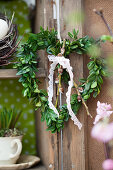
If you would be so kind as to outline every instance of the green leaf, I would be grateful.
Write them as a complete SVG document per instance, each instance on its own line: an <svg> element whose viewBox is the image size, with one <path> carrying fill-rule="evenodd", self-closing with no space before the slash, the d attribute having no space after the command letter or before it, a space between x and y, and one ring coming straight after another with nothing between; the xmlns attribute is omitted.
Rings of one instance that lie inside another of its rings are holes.
<svg viewBox="0 0 113 170"><path fill-rule="evenodd" d="M43 43L45 42L42 41L38 42L39 47L40 46L43 46L45 44Z"/></svg>
<svg viewBox="0 0 113 170"><path fill-rule="evenodd" d="M77 48L78 46L79 45L74 45L72 46L71 47L72 51L73 50Z"/></svg>
<svg viewBox="0 0 113 170"><path fill-rule="evenodd" d="M47 98L43 96L44 97L40 97L42 101L47 101Z"/></svg>
<svg viewBox="0 0 113 170"><path fill-rule="evenodd" d="M109 35L102 35L101 38L102 41L105 41L103 40L113 42L113 37Z"/></svg>
<svg viewBox="0 0 113 170"><path fill-rule="evenodd" d="M92 83L91 88L93 88L97 87L97 82L96 81Z"/></svg>
<svg viewBox="0 0 113 170"><path fill-rule="evenodd" d="M97 79L98 84L100 84L100 86L103 82L103 80L101 76L98 76Z"/></svg>
<svg viewBox="0 0 113 170"><path fill-rule="evenodd" d="M90 81L91 81L95 80L95 76L96 78L95 73L94 71L93 73L89 75L87 79Z"/></svg>
<svg viewBox="0 0 113 170"><path fill-rule="evenodd" d="M73 34L70 32L68 32L69 37L73 38Z"/></svg>
<svg viewBox="0 0 113 170"><path fill-rule="evenodd" d="M76 52L81 55L82 53L83 55L83 51L81 49L77 48Z"/></svg>
<svg viewBox="0 0 113 170"><path fill-rule="evenodd" d="M26 78L22 77L17 81L22 82L26 81L25 80L25 79Z"/></svg>
<svg viewBox="0 0 113 170"><path fill-rule="evenodd" d="M76 35L76 32L74 27L73 31L73 35Z"/></svg>
<svg viewBox="0 0 113 170"><path fill-rule="evenodd" d="M93 89L91 89L90 88L89 93L92 93L93 91Z"/></svg>
<svg viewBox="0 0 113 170"><path fill-rule="evenodd" d="M102 69L101 72L102 76L106 76L106 74L105 70Z"/></svg>
<svg viewBox="0 0 113 170"><path fill-rule="evenodd" d="M96 64L94 67L94 71L97 71L98 67Z"/></svg>
<svg viewBox="0 0 113 170"><path fill-rule="evenodd" d="M26 89L28 87L28 83L22 83L22 84Z"/></svg>
<svg viewBox="0 0 113 170"><path fill-rule="evenodd" d="M93 97L96 98L98 94L98 92L94 92Z"/></svg>
<svg viewBox="0 0 113 170"><path fill-rule="evenodd" d="M84 98L83 96L84 100L86 100L91 96L87 94L86 96L85 94Z"/></svg>
<svg viewBox="0 0 113 170"><path fill-rule="evenodd" d="M44 28L41 26L40 27L40 31L43 32L44 32Z"/></svg>
<svg viewBox="0 0 113 170"><path fill-rule="evenodd" d="M12 109L3 108L3 109L0 113L0 131L2 129L6 130L7 129L14 129L16 126L17 122L20 117L21 113L21 111L14 108Z"/></svg>
<svg viewBox="0 0 113 170"><path fill-rule="evenodd" d="M94 66L94 61L92 61L88 63L87 66L90 71Z"/></svg>
<svg viewBox="0 0 113 170"><path fill-rule="evenodd" d="M30 71L30 68L28 68L26 69L21 70L17 73L15 74L18 75L24 74Z"/></svg>
<svg viewBox="0 0 113 170"><path fill-rule="evenodd" d="M88 91L90 89L91 83L89 82L85 84L85 88L84 91Z"/></svg>
<svg viewBox="0 0 113 170"><path fill-rule="evenodd" d="M34 93L40 93L40 90L38 88L34 90Z"/></svg>
<svg viewBox="0 0 113 170"><path fill-rule="evenodd" d="M40 100L37 104L36 102L36 107L41 107L41 103Z"/></svg>
<svg viewBox="0 0 113 170"><path fill-rule="evenodd" d="M77 39L77 36L79 32L79 30L77 30L77 33L75 29L73 29L73 34L75 39Z"/></svg>
<svg viewBox="0 0 113 170"><path fill-rule="evenodd" d="M29 89L27 87L23 92L24 97L27 96Z"/></svg>
<svg viewBox="0 0 113 170"><path fill-rule="evenodd" d="M86 81L86 79L80 79L78 80L82 83L85 83Z"/></svg>
<svg viewBox="0 0 113 170"><path fill-rule="evenodd" d="M53 47L51 47L50 50L54 56L56 53L56 49Z"/></svg>
<svg viewBox="0 0 113 170"><path fill-rule="evenodd" d="M48 96L48 94L46 90L42 89L41 88L40 93L44 95L44 96Z"/></svg>
<svg viewBox="0 0 113 170"><path fill-rule="evenodd" d="M98 76L100 72L99 69L96 71L96 75Z"/></svg>

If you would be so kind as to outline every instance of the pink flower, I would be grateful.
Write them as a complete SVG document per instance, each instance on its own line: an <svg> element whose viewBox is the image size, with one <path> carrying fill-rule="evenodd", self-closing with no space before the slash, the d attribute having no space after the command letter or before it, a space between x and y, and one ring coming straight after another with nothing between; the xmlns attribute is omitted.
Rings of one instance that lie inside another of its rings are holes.
<svg viewBox="0 0 113 170"><path fill-rule="evenodd" d="M111 141L109 140L113 139L113 123L107 124L106 124L102 122L98 123L95 125L94 126L92 129L91 134L91 136L99 141L106 142Z"/></svg>
<svg viewBox="0 0 113 170"><path fill-rule="evenodd" d="M110 104L104 103L100 103L98 100L97 105L97 111L96 109L97 113L97 117L96 115L94 123L95 125L99 120L103 118L108 117L113 113L113 111L110 111L112 107L111 106Z"/></svg>
<svg viewBox="0 0 113 170"><path fill-rule="evenodd" d="M102 166L104 170L113 170L113 160L112 159L108 159L104 161L102 165Z"/></svg>

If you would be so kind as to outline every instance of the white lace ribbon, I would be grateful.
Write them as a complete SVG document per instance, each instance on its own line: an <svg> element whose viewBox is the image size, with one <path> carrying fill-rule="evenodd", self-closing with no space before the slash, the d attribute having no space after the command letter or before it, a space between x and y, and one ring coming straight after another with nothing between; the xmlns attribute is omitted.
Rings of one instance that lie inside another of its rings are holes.
<svg viewBox="0 0 113 170"><path fill-rule="evenodd" d="M70 78L67 94L66 92L66 95L67 99L66 97L67 108L69 112L69 116L70 115L72 120L73 120L75 125L77 125L80 130L82 127L82 125L77 118L71 108L71 102L70 104L71 96L71 89L73 85L73 76L72 67L70 65L70 60L62 56L63 57L60 57L52 55L48 55L49 62L50 61L53 63L50 66L49 74L48 78L49 78L48 96L49 107L58 115L59 118L59 114L56 108L55 107L52 102L53 94L53 79L54 71L55 69L57 64L60 64L65 70L66 68L69 74Z"/></svg>

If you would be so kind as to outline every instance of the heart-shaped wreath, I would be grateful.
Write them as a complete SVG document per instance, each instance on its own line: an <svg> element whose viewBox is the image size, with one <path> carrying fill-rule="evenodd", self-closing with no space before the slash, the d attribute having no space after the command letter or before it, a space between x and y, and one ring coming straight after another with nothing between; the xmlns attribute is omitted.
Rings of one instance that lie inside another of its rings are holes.
<svg viewBox="0 0 113 170"><path fill-rule="evenodd" d="M55 56L60 56L61 49L65 50L64 51L64 57L68 58L69 54L75 52L78 54L87 54L93 46L97 48L100 44L101 40L99 38L97 41L92 38L86 36L82 38L78 38L78 31L73 30L73 33L68 33L71 39L72 40L66 39L64 45L64 41L60 42L57 38L57 33L53 28L51 31L45 30L41 27L39 33L35 34L30 34L29 38L26 44L23 45L21 51L18 55L18 61L15 67L18 71L17 75L21 76L19 80L22 84L24 88L23 91L23 95L26 96L32 100L37 110L39 107L41 111L41 120L46 122L48 128L47 129L54 133L64 128L64 122L69 120L69 110L66 103L59 109L58 106L58 100L59 92L64 92L61 84L62 79L66 84L70 78L68 73L65 68L64 71L62 67L58 62L55 68L57 75L55 82L57 83L57 93L56 104L55 106L59 114L58 116L50 107L48 100L48 93L43 89L39 89L38 85L39 81L36 77L36 72L38 72L37 65L37 50L45 50L49 55L51 54ZM92 93L94 98L100 93L101 86L103 82L103 77L106 76L106 69L104 60L95 53L92 57L90 57L91 61L89 62L87 66L89 70L89 74L87 78L79 79L80 83L79 87L74 81L72 86L76 88L76 93L71 95L71 108L75 115L76 115L81 106L82 102L85 107L88 115L90 115L85 101L90 98Z"/></svg>

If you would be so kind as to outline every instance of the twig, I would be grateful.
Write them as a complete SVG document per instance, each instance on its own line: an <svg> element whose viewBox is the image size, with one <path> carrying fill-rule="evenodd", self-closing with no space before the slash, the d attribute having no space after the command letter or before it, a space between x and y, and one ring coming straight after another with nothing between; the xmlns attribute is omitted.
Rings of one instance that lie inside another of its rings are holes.
<svg viewBox="0 0 113 170"><path fill-rule="evenodd" d="M60 72L58 78L59 82L57 91L57 95L55 107L57 108L58 103L59 91L61 87L61 75ZM65 51L65 38L63 41L63 45L61 49L61 53L58 54L58 56L61 56L61 58Z"/></svg>
<svg viewBox="0 0 113 170"><path fill-rule="evenodd" d="M25 34L25 32L22 37L18 42L16 45L16 47L15 45L13 49L12 47L12 49L8 54L1 57L0 59L3 59L7 57L12 53L13 53L18 46L22 40Z"/></svg>
<svg viewBox="0 0 113 170"><path fill-rule="evenodd" d="M111 36L113 37L113 33L111 28L107 22L103 14L103 12L102 8L98 11L95 9L92 10L96 13L96 14L100 16L107 28Z"/></svg>
<svg viewBox="0 0 113 170"><path fill-rule="evenodd" d="M78 85L74 82L74 85L77 91L78 95L80 95L81 97L82 102L86 110L88 117L89 115L92 119L92 116L89 112L88 106L86 104L79 91L78 89Z"/></svg>
<svg viewBox="0 0 113 170"><path fill-rule="evenodd" d="M59 91L60 87L61 89L61 74L59 74L58 78L59 82L57 92L57 97L55 107L57 108L58 103Z"/></svg>
<svg viewBox="0 0 113 170"><path fill-rule="evenodd" d="M58 103L59 91L60 87L61 89L61 74L59 74L58 79L59 79L59 83L57 93L57 97L55 107L57 108ZM92 116L89 112L88 107L85 102L83 98L81 96L81 99L84 106L87 112L87 116L88 114L92 119ZM62 56L64 54L65 50L65 39L63 42L63 45L61 49L61 53L58 54L58 56ZM78 95L79 95L82 96L81 95L78 89L78 85L74 82L74 85L77 91Z"/></svg>

